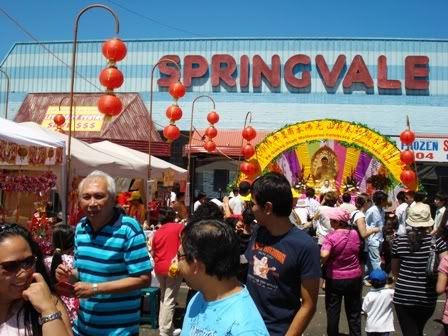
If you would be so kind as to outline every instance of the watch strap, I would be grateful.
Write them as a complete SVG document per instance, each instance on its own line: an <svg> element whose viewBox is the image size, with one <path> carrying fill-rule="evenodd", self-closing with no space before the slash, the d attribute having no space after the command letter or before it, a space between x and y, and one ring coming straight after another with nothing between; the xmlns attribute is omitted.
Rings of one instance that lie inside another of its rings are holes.
<svg viewBox="0 0 448 336"><path fill-rule="evenodd" d="M42 325L48 322L58 319L62 319L62 313L59 311L43 316L39 317L38 320L39 325Z"/></svg>

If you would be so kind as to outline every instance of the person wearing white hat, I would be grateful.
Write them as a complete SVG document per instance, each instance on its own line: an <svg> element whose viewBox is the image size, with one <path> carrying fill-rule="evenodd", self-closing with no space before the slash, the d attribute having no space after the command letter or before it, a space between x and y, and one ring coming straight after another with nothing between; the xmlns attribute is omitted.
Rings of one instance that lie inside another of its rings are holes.
<svg viewBox="0 0 448 336"><path fill-rule="evenodd" d="M410 207L407 216L406 223L410 228L406 235L397 237L394 242L392 250L392 273L397 279L393 301L402 333L404 335L423 335L424 326L435 310L437 295L435 288L436 283L426 277L426 267L432 246L434 245L439 257L447 255L448 246L441 237L435 238L430 233L435 221L431 217L430 206L422 202L416 202L414 206Z"/></svg>

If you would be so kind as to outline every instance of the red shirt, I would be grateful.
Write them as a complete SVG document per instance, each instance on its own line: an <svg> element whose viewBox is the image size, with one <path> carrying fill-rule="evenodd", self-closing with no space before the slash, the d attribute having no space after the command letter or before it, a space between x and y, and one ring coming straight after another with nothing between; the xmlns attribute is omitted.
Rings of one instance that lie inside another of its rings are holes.
<svg viewBox="0 0 448 336"><path fill-rule="evenodd" d="M179 248L180 244L180 234L184 228L184 224L174 223L167 223L162 225L160 229L155 232L152 242L152 248L154 260L154 270L156 274L166 276L172 261L175 257Z"/></svg>

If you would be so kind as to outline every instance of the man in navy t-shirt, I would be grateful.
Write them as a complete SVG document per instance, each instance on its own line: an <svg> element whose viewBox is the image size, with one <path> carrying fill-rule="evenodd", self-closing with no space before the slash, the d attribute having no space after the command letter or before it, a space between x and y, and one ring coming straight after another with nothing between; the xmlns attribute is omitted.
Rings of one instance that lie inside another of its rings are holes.
<svg viewBox="0 0 448 336"><path fill-rule="evenodd" d="M290 184L283 175L275 173L268 173L255 180L252 186L252 210L258 223L245 254L249 264L247 287L259 310L271 335L301 335L304 331L315 313L319 289L320 267L319 248L310 236L293 225L289 220L293 201Z"/></svg>

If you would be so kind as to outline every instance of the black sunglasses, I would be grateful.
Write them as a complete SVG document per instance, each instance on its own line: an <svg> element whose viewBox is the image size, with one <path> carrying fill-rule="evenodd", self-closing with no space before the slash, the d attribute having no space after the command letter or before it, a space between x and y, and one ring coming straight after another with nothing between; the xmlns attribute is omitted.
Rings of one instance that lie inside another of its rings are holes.
<svg viewBox="0 0 448 336"><path fill-rule="evenodd" d="M16 273L20 270L23 269L28 270L32 268L35 264L37 259L38 258L34 256L30 256L26 258L21 260L9 261L1 263L0 262L0 267L9 273Z"/></svg>

